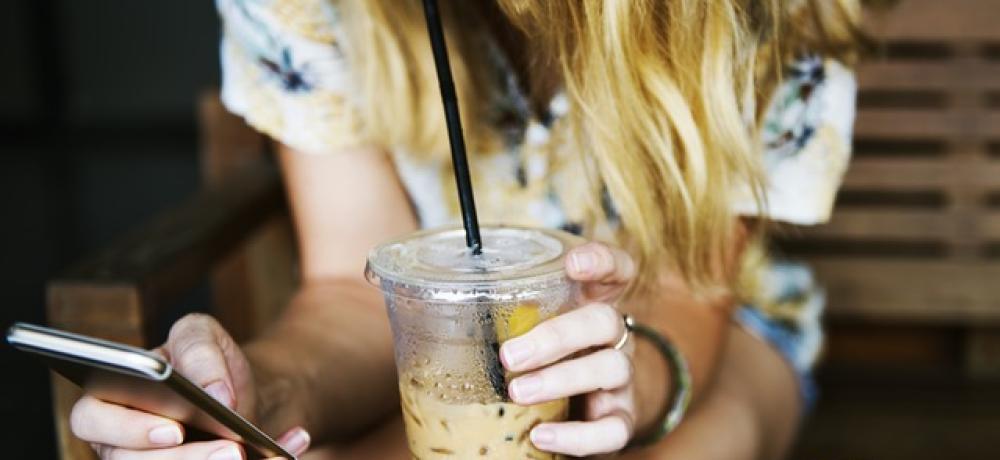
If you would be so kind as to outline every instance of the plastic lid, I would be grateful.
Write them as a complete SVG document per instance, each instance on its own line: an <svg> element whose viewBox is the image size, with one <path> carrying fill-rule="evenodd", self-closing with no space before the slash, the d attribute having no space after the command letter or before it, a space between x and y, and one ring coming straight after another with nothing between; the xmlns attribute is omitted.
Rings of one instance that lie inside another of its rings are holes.
<svg viewBox="0 0 1000 460"><path fill-rule="evenodd" d="M483 245L482 254L474 256L466 246L464 229L455 228L421 231L376 247L369 254L366 275L369 281L386 289L392 289L395 295L442 301L500 300L567 283L562 258L569 249L581 243L582 239L566 232L544 229L513 227L483 226L481 230Z"/></svg>

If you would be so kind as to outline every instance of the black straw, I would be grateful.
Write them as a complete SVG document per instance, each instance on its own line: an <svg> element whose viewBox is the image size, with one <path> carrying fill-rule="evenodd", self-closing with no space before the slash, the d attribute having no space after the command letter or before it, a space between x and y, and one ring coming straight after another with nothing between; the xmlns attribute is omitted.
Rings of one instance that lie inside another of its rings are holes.
<svg viewBox="0 0 1000 460"><path fill-rule="evenodd" d="M476 255L481 253L482 245L471 182L457 98L449 62L447 49L438 7L436 0L424 0L423 5L435 63L444 110L450 145L453 167L456 179L467 245Z"/></svg>

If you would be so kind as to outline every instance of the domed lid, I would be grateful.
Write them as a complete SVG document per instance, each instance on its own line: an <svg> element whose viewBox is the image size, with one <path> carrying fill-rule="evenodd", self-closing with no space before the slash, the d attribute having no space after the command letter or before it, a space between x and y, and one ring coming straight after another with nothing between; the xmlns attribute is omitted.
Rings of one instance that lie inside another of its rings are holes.
<svg viewBox="0 0 1000 460"><path fill-rule="evenodd" d="M376 247L369 254L365 275L369 281L386 289L392 289L395 295L442 301L494 301L520 297L527 293L567 283L562 259L569 249L582 243L582 239L566 232L544 229L515 227L485 226L481 228L483 247L481 254L475 255L467 248L463 228L452 228L421 231Z"/></svg>

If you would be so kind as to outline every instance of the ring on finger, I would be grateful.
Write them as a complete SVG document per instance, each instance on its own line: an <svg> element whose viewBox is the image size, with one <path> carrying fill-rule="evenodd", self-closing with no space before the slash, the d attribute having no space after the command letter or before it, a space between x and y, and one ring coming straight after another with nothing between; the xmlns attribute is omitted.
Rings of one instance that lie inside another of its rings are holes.
<svg viewBox="0 0 1000 460"><path fill-rule="evenodd" d="M621 337L615 344L612 348L616 350L621 350L625 347L629 340L632 335L632 330L634 326L634 320L632 316L626 313L622 315L622 317L624 324L623 333Z"/></svg>

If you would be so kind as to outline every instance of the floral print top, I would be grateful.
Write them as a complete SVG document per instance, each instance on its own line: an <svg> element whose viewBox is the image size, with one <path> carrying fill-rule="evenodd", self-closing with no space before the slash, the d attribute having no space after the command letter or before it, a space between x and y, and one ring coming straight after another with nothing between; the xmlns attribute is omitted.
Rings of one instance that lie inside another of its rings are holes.
<svg viewBox="0 0 1000 460"><path fill-rule="evenodd" d="M345 42L336 0L216 0L224 31L221 46L223 104L258 130L306 154L322 154L364 143L357 110L362 102L352 88L351 70L339 46ZM748 195L733 202L735 212L803 226L828 221L840 181L849 160L856 88L853 73L836 61L808 55L791 66L766 108L762 137L766 175L766 209L761 209ZM580 233L586 204L578 202L579 175L552 126L570 109L563 94L553 98L546 113L532 114L511 67L495 46L487 46L497 71L497 99L491 102L498 113L497 129L506 141L494 152L473 152L472 173L481 221L546 226ZM799 373L806 402L813 400L809 372L819 353L822 337L820 323L824 295L807 268L794 263L768 260L754 275L757 292L752 303L739 309L733 320L777 349ZM447 156L436 157L398 150L391 152L403 185L414 204L422 226L431 227L460 222ZM614 225L613 204L607 203L610 225Z"/></svg>

